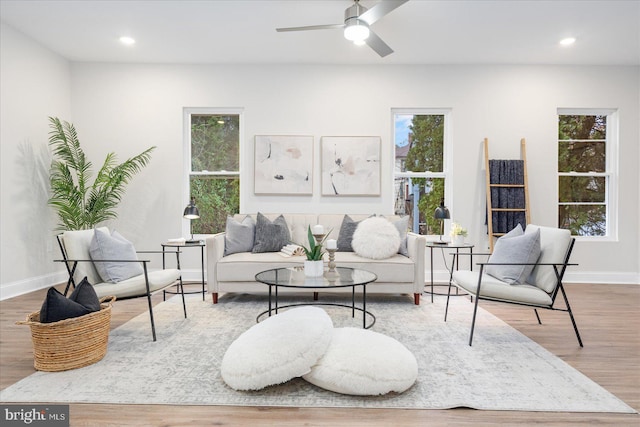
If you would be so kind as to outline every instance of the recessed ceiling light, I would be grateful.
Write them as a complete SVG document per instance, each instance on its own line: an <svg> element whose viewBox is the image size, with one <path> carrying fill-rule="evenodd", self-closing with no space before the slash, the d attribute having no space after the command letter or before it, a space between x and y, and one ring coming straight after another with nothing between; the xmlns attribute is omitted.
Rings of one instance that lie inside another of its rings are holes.
<svg viewBox="0 0 640 427"><path fill-rule="evenodd" d="M135 44L135 39L133 39L132 37L124 36L123 36L119 38L119 40L120 42L125 45L131 45Z"/></svg>
<svg viewBox="0 0 640 427"><path fill-rule="evenodd" d="M560 45L565 46L569 46L574 44L576 40L576 38L572 37L567 37L569 38L565 38L560 41Z"/></svg>

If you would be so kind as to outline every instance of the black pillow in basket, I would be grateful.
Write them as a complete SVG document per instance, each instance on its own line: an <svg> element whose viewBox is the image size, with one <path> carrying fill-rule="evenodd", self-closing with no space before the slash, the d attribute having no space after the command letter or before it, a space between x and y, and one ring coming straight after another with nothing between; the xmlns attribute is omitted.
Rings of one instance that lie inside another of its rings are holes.
<svg viewBox="0 0 640 427"><path fill-rule="evenodd" d="M40 311L40 323L49 323L71 318L79 317L91 313L100 309L99 301L92 287L85 278L76 288L72 294L72 298L67 298L56 289L52 287L48 290L47 295Z"/></svg>
<svg viewBox="0 0 640 427"><path fill-rule="evenodd" d="M69 297L69 299L76 302L80 304L91 311L99 311L101 307L100 306L100 301L96 293L94 288L85 277L76 287L72 293Z"/></svg>

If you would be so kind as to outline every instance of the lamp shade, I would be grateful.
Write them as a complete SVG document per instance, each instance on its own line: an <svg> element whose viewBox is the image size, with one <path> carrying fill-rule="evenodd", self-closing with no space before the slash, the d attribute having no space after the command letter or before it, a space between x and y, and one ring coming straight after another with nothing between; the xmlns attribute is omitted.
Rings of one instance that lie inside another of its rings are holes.
<svg viewBox="0 0 640 427"><path fill-rule="evenodd" d="M449 209L445 207L444 202L444 198L443 198L439 207L435 209L434 214L434 218L442 220L450 218L450 214Z"/></svg>
<svg viewBox="0 0 640 427"><path fill-rule="evenodd" d="M195 200L192 198L190 201L189 205L185 208L183 215L184 218L189 219L196 219L200 218L199 210L195 204Z"/></svg>

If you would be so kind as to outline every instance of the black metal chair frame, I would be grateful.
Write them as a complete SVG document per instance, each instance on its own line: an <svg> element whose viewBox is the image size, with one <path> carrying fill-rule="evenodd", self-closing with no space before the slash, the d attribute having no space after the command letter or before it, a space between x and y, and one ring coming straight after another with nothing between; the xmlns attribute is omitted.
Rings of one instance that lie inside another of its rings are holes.
<svg viewBox="0 0 640 427"><path fill-rule="evenodd" d="M124 263L133 262L138 262L142 264L146 287L146 291L144 294L122 297L117 297L118 301L143 297L147 297L153 340L155 343L156 339L155 323L154 321L153 308L151 298L153 293L150 289L147 266L151 261L147 259L141 260L110 260L78 259L69 259L66 252L62 239L62 233L56 236L63 259L59 260L54 260L54 262L63 262L69 275L64 292L65 297L72 286L75 290L75 283L74 276L78 263L83 262L120 262ZM187 318L186 304L182 279L182 275L174 282L179 288L183 305L184 317ZM161 254L172 253L176 253L176 258L179 250L171 251L161 250L163 251L135 251L140 254L150 254L157 253ZM165 287L155 292L159 292L167 287Z"/></svg>
<svg viewBox="0 0 640 427"><path fill-rule="evenodd" d="M475 300L471 328L469 342L470 347L472 344L478 305L479 300L484 300L511 304L525 306L533 308L539 325L542 324L537 308L549 310L567 312L569 315L580 347L584 346L565 290L562 281L567 267L577 265L568 262L576 239L572 238L563 262L559 263L499 263L479 262L475 264L480 267L477 288L475 293L470 292L471 297L476 296ZM549 306L508 300L480 295L484 267L488 265L517 265L552 266L556 277L557 283L553 291L549 295L552 301ZM450 272L450 277L444 319L446 323L451 290L452 286L458 286L453 281L453 268ZM459 255L474 257L472 256L487 256L491 254L471 253L452 253L454 263ZM561 292L565 303L565 308L555 307L556 298L559 292ZM463 288L467 293L469 291Z"/></svg>

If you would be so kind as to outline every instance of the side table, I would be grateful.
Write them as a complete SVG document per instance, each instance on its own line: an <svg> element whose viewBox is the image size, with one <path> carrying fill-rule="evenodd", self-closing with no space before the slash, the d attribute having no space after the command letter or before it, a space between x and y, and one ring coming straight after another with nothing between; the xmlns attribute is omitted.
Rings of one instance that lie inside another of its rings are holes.
<svg viewBox="0 0 640 427"><path fill-rule="evenodd" d="M450 243L443 244L432 242L427 242L426 245L430 250L430 273L431 301L433 304L434 298L434 290L433 267L433 253L434 249L455 249L457 255L461 249L468 249L470 254L473 254L474 245L469 243L464 243L460 244ZM452 265L451 269L458 269L459 261L459 256L456 256L456 266ZM473 270L472 261L472 256L470 256L470 269ZM445 294L437 294L440 295L447 295ZM457 293L457 287L456 290Z"/></svg>
<svg viewBox="0 0 640 427"><path fill-rule="evenodd" d="M165 268L165 248L169 247L173 248L177 248L175 252L176 254L176 259L177 269L180 270L180 254L182 253L181 248L188 248L199 247L201 252L201 281L202 289L197 291L183 292L186 294L191 294L203 292L202 293L203 302L205 299L205 292L206 294L205 285L204 252L205 244L203 241L199 241L195 243L169 243L169 242L161 244L163 251L162 259L163 269ZM166 293L175 294L178 292L168 291L163 291L163 298Z"/></svg>

